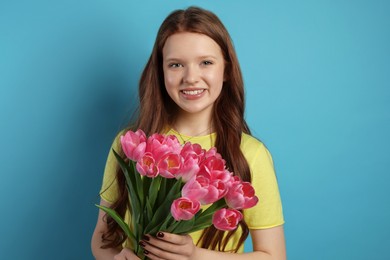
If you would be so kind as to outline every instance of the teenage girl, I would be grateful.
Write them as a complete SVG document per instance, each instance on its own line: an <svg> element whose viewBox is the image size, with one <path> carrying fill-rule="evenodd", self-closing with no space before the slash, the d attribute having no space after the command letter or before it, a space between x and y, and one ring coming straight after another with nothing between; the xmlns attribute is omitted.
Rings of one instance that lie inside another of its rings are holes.
<svg viewBox="0 0 390 260"><path fill-rule="evenodd" d="M226 161L229 170L246 181L250 181L255 189L260 202L254 207L243 211L244 219L236 231L225 232L219 231L212 227L187 235L181 235L159 232L155 238L147 234L140 243L146 256L151 259L165 259L169 260L180 259L222 259L227 260L232 259L286 259L283 225L284 223L281 203L271 155L262 143L250 135L250 131L244 119L244 89L242 75L233 45L227 30L215 14L200 8L191 7L187 9L174 11L166 18L159 29L153 50L141 77L139 87L139 100L140 104L138 118L130 129L141 129L148 135L155 133L173 134L177 136L181 143L189 142L198 143L205 149L215 146ZM95 230L92 239L92 251L96 259L139 259L128 246L125 235L115 221L100 210ZM128 197L124 178L111 151L105 169L101 194L101 205L109 206L129 220ZM243 243L250 233L254 252L243 253ZM121 151L120 143L117 136L113 144L113 149Z"/></svg>

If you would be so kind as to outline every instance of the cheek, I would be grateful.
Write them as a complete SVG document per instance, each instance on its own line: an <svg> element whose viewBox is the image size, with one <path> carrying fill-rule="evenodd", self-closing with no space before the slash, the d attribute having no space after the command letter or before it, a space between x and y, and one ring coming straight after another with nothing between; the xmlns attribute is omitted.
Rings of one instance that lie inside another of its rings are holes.
<svg viewBox="0 0 390 260"><path fill-rule="evenodd" d="M170 73L164 73L164 81L166 89L170 89L175 87L176 84L177 86L178 81L176 76L174 74Z"/></svg>
<svg viewBox="0 0 390 260"><path fill-rule="evenodd" d="M213 88L222 88L222 87L224 80L224 71L223 69L219 69L208 73L205 76L209 82L211 84L215 87Z"/></svg>

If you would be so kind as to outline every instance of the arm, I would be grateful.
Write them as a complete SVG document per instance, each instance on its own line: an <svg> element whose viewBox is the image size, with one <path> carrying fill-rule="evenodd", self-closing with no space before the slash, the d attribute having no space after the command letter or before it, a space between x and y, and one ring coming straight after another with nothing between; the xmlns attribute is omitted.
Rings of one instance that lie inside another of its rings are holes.
<svg viewBox="0 0 390 260"><path fill-rule="evenodd" d="M105 215L104 211L103 211L99 209L99 211L97 223L94 231L92 236L91 247L93 255L97 260L112 259L114 259L114 256L120 252L120 251L121 250L112 248L108 249L102 249L101 246L103 245L101 235L107 230L107 226L103 219L104 215ZM111 205L109 203L103 200L101 200L100 205L101 205L108 207Z"/></svg>
<svg viewBox="0 0 390 260"><path fill-rule="evenodd" d="M286 251L284 234L284 230L283 226L280 226L272 228L259 230L250 230L253 245L253 249L254 253L259 252L264 252L264 254L268 254L268 258L264 255L265 259L279 259L283 260L286 259Z"/></svg>
<svg viewBox="0 0 390 260"><path fill-rule="evenodd" d="M236 260L234 259L244 260L257 259L255 260L269 259L282 260L286 259L286 254L284 236L283 226L280 226L261 230L250 230L253 244L253 252L236 254L222 252L199 248L195 246L190 236L183 236L166 233L163 233L163 236L158 236L154 238L148 235L149 241L142 241L145 253L151 260L160 259L167 259L172 260L177 259L200 260L204 259L223 260Z"/></svg>
<svg viewBox="0 0 390 260"><path fill-rule="evenodd" d="M99 210L98 218L96 226L92 236L91 245L92 253L96 260L119 260L123 259L136 260L140 259L129 249L116 248L112 248L102 249L101 246L103 245L101 237L103 233L107 230L107 226L103 218L105 214L102 210ZM100 205L107 206L105 207L110 207L109 203L101 199Z"/></svg>

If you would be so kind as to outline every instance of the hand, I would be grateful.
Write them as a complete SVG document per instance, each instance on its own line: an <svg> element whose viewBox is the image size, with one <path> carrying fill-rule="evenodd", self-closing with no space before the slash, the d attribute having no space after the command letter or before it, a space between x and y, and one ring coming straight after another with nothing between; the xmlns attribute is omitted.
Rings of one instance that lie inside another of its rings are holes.
<svg viewBox="0 0 390 260"><path fill-rule="evenodd" d="M123 248L120 253L114 256L114 260L140 260L140 258L131 250L127 248Z"/></svg>
<svg viewBox="0 0 390 260"><path fill-rule="evenodd" d="M188 235L179 235L163 232L158 232L157 237L155 238L147 234L141 242L140 241L140 245L144 250L144 255L153 260L160 260L164 259L169 260L190 260L194 259L197 248L194 244L192 238Z"/></svg>

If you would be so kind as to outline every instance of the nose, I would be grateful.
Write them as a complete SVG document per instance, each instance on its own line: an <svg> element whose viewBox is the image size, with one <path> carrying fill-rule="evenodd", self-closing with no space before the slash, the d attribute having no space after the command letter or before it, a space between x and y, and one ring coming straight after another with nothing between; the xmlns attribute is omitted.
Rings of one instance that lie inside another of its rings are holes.
<svg viewBox="0 0 390 260"><path fill-rule="evenodd" d="M199 71L197 67L192 65L188 65L190 66L186 66L185 72L183 76L183 79L184 83L191 84L197 83L199 79Z"/></svg>

